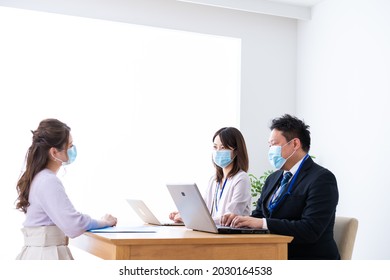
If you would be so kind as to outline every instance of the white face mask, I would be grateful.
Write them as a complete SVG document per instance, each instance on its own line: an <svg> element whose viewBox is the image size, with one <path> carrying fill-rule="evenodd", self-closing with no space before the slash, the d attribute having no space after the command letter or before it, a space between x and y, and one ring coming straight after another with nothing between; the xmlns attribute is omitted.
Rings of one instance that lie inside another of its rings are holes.
<svg viewBox="0 0 390 280"><path fill-rule="evenodd" d="M268 157L270 164L277 170L283 167L283 166L286 162L296 151L296 150L287 158L286 159L282 157L282 148L291 142L293 139L287 143L282 146L277 146L279 145L272 146L269 148Z"/></svg>

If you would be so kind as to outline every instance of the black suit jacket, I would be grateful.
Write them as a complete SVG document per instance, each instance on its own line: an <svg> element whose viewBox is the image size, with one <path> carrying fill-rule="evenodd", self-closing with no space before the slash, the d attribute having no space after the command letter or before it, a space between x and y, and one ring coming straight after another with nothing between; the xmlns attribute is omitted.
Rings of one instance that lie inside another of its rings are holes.
<svg viewBox="0 0 390 280"><path fill-rule="evenodd" d="M279 170L269 175L264 185L262 193L257 203L257 207L252 213L252 217L266 218L268 228L271 233L293 236L293 240L288 246L288 259L341 259L333 235L336 207L338 203L338 190L336 178L330 171L317 164L309 157L305 161L292 187L291 194L286 197L271 214L267 208L269 200L279 183L283 175L283 171Z"/></svg>

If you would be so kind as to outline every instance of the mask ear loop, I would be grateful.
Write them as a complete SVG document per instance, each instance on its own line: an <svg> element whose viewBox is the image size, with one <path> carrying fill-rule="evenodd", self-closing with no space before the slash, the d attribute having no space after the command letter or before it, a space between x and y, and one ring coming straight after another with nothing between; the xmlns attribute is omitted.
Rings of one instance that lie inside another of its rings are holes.
<svg viewBox="0 0 390 280"><path fill-rule="evenodd" d="M66 175L67 171L65 162L60 159L56 157L52 154L50 152L50 155L55 159L53 160L61 162L61 166L60 168L62 171L62 175L61 173L60 177L64 177Z"/></svg>
<svg viewBox="0 0 390 280"><path fill-rule="evenodd" d="M52 154L50 155L55 159L53 160L61 162L61 165L64 165L64 161L63 161L60 159L56 157Z"/></svg>
<svg viewBox="0 0 390 280"><path fill-rule="evenodd" d="M287 163L288 158L289 159L296 153L297 149L294 148L294 152L289 156L285 159ZM283 147L287 145L292 141L298 138L294 138L292 139L287 143L284 145L283 146Z"/></svg>
<svg viewBox="0 0 390 280"><path fill-rule="evenodd" d="M228 148L230 149L232 154L233 154L233 157L231 157L231 163L230 164L234 162L234 161L237 157L236 149L234 148Z"/></svg>

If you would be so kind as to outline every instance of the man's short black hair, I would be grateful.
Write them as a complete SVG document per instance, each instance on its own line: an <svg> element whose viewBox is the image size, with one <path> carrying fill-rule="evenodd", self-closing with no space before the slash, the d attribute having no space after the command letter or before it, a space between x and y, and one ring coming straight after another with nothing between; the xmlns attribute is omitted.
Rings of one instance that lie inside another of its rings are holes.
<svg viewBox="0 0 390 280"><path fill-rule="evenodd" d="M281 131L282 135L286 138L287 141L291 141L292 139L296 138L300 139L303 151L308 152L310 149L310 144L311 140L310 135L309 126L305 124L302 120L288 114L286 114L278 118L273 119L270 128L271 130L275 129Z"/></svg>

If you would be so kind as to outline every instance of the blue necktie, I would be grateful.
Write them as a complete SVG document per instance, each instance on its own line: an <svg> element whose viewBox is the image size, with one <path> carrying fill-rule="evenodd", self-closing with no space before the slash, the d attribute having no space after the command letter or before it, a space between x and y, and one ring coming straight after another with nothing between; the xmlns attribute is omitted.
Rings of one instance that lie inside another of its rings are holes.
<svg viewBox="0 0 390 280"><path fill-rule="evenodd" d="M272 202L280 198L280 196L284 193L285 189L288 184L288 183L292 176L292 173L290 172L286 172L283 176L282 180L281 181L279 189L277 191L277 196L275 193L274 199L273 197Z"/></svg>

